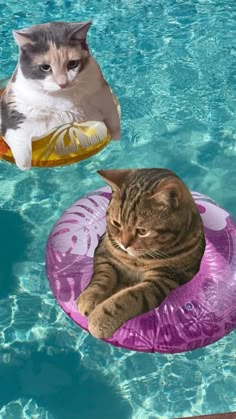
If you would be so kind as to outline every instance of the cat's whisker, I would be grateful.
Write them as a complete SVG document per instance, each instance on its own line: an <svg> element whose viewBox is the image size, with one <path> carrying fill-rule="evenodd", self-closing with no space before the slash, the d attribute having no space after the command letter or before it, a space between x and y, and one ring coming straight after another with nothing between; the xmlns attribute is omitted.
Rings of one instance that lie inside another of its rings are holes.
<svg viewBox="0 0 236 419"><path fill-rule="evenodd" d="M157 255L164 258L168 258L169 257L168 253L164 252L160 250L156 250L154 253L153 251L154 255Z"/></svg>
<svg viewBox="0 0 236 419"><path fill-rule="evenodd" d="M168 258L169 256L168 254L164 252L159 250L154 250L156 251L148 251L144 253L144 257L147 256L148 256L155 259L161 259Z"/></svg>
<svg viewBox="0 0 236 419"><path fill-rule="evenodd" d="M150 252L146 252L142 255L145 259L145 257L155 258L155 256ZM157 256L156 258L158 258Z"/></svg>
<svg viewBox="0 0 236 419"><path fill-rule="evenodd" d="M118 243L112 238L110 238L110 240L114 247L118 249L122 250Z"/></svg>

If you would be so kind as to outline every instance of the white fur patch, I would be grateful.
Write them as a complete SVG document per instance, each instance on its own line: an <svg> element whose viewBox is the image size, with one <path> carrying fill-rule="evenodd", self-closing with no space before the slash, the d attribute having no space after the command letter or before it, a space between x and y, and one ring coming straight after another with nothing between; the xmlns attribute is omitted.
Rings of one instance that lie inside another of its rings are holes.
<svg viewBox="0 0 236 419"><path fill-rule="evenodd" d="M12 89L15 96L16 107L17 111L27 116L28 123L32 122L32 137L42 135L44 133L57 126L75 121L80 121L84 120L85 116L79 104L79 98L77 98L73 89L69 89L66 91L57 91L57 94L50 93L46 93L41 85L42 81L40 80L25 79L19 68L17 75L16 82L12 85ZM37 127L35 123L35 122L37 122Z"/></svg>

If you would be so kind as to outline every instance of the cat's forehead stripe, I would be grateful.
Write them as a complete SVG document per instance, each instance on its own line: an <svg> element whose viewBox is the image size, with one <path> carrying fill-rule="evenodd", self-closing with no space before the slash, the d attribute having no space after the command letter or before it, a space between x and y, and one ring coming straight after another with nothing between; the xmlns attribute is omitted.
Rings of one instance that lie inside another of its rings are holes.
<svg viewBox="0 0 236 419"><path fill-rule="evenodd" d="M122 197L121 208L121 217L123 222L127 224L128 224L131 217L135 212L135 210L143 194L143 190L141 186L140 179L138 179L138 176L134 176L134 178L130 180L130 182L126 188L126 192L124 196L124 193ZM138 188L138 193L137 190L137 186Z"/></svg>
<svg viewBox="0 0 236 419"><path fill-rule="evenodd" d="M53 24L40 25L40 27L38 27L32 30L32 38L38 43L54 43L57 48L68 43L67 38L68 40L68 35L67 31L68 25L62 23L60 24L53 23L55 24L51 25Z"/></svg>
<svg viewBox="0 0 236 419"><path fill-rule="evenodd" d="M155 171L150 170L148 178L146 170L142 170L135 173L128 183L125 187L122 194L121 199L121 203L120 212L122 221L126 224L130 224L129 223L135 214L136 217L137 208L141 201L145 192L150 191L152 192L161 180L170 176L172 176L172 173L165 171L158 173Z"/></svg>
<svg viewBox="0 0 236 419"><path fill-rule="evenodd" d="M121 217L123 222L127 224L128 224L130 219L131 219L132 215L136 213L136 208L142 198L143 192L144 191L140 188L138 194L134 187L132 189L128 191L127 197L125 201L122 201L121 206Z"/></svg>
<svg viewBox="0 0 236 419"><path fill-rule="evenodd" d="M34 27L29 28L30 33L32 41L40 45L45 45L50 42L54 44L58 49L62 46L67 46L65 47L73 46L74 42L70 39L70 35L74 29L78 28L78 25L75 25L62 22L50 22L52 23L38 25Z"/></svg>

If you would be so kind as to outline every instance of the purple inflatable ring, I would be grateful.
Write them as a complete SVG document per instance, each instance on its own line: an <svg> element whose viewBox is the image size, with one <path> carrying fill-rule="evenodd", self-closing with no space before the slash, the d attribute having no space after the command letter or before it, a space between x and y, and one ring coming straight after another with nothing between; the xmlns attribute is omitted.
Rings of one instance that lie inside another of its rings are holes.
<svg viewBox="0 0 236 419"><path fill-rule="evenodd" d="M203 219L206 239L206 249L202 260L200 272L188 283L171 292L160 307L130 320L114 334L112 338L104 340L116 346L137 351L151 352L174 353L186 351L205 346L216 341L236 328L236 219L206 196L193 192L193 196ZM51 289L60 306L71 319L88 332L87 319L77 311L76 300L80 294L90 281L93 270L93 256L100 237L105 231L106 225L105 215L107 206L111 197L111 191L109 187L105 187L87 195L76 202L68 209L64 213L54 227L49 237L46 250L46 270Z"/></svg>

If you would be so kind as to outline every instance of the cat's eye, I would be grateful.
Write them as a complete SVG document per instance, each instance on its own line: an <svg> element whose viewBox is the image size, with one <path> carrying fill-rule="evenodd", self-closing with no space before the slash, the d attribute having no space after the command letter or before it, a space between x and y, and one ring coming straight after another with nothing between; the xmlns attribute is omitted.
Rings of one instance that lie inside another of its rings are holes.
<svg viewBox="0 0 236 419"><path fill-rule="evenodd" d="M139 236L142 237L148 236L150 232L148 229L142 228L137 228L136 231Z"/></svg>
<svg viewBox="0 0 236 419"><path fill-rule="evenodd" d="M68 62L67 66L68 70L77 68L79 66L80 62L80 60L72 60Z"/></svg>
<svg viewBox="0 0 236 419"><path fill-rule="evenodd" d="M51 66L48 64L44 64L40 66L40 70L42 70L44 72L50 72L51 70Z"/></svg>
<svg viewBox="0 0 236 419"><path fill-rule="evenodd" d="M121 224L115 220L113 218L112 223L115 227L120 229L121 228Z"/></svg>

